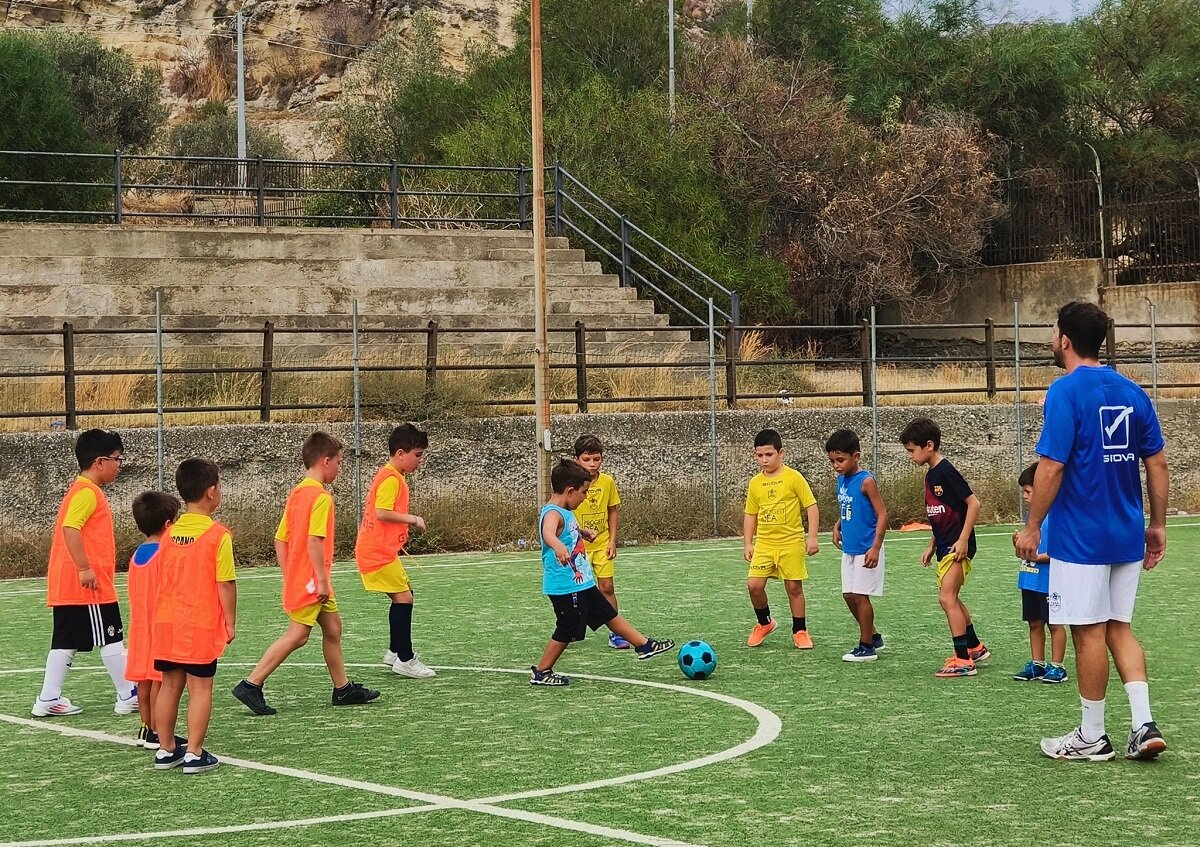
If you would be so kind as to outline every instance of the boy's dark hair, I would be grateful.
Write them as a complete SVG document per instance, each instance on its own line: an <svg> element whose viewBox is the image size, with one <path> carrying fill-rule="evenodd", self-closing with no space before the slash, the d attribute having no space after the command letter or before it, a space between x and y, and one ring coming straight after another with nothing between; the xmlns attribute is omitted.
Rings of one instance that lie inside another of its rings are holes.
<svg viewBox="0 0 1200 847"><path fill-rule="evenodd" d="M851 455L861 451L860 438L855 431L848 429L840 429L831 434L826 443L825 448L826 453L835 452L841 452Z"/></svg>
<svg viewBox="0 0 1200 847"><path fill-rule="evenodd" d="M1076 353L1084 358L1096 359L1107 336L1109 317L1106 312L1097 305L1090 303L1073 301L1060 308L1056 319L1061 335L1069 338Z"/></svg>
<svg viewBox="0 0 1200 847"><path fill-rule="evenodd" d="M580 488L591 480L591 474L573 459L563 457L553 469L551 475L552 490L556 494L561 494L570 488Z"/></svg>
<svg viewBox="0 0 1200 847"><path fill-rule="evenodd" d="M190 458L182 462L176 471L175 480L181 497L185 503L192 503L200 501L208 489L219 484L219 468L214 462L201 458Z"/></svg>
<svg viewBox="0 0 1200 847"><path fill-rule="evenodd" d="M755 436L754 443L754 447L758 448L770 446L775 448L778 451L783 449L783 442L779 433L773 429L764 429Z"/></svg>
<svg viewBox="0 0 1200 847"><path fill-rule="evenodd" d="M339 439L322 431L317 431L308 436L302 447L302 457L306 468L314 467L324 458L334 458L343 450L343 446Z"/></svg>
<svg viewBox="0 0 1200 847"><path fill-rule="evenodd" d="M1023 470L1019 476L1018 481L1019 487L1023 488L1027 486L1033 486L1037 468L1036 462Z"/></svg>
<svg viewBox="0 0 1200 847"><path fill-rule="evenodd" d="M917 418L910 422L901 433L899 440L902 445L912 444L921 447L932 441L934 450L940 450L941 432L939 426L932 420L928 418Z"/></svg>
<svg viewBox="0 0 1200 847"><path fill-rule="evenodd" d="M142 534L148 536L161 532L166 524L177 519L181 504L178 498L165 492L151 490L140 493L132 502L132 511L135 523Z"/></svg>
<svg viewBox="0 0 1200 847"><path fill-rule="evenodd" d="M393 430L388 440L389 455L394 455L398 450L409 451L416 449L424 449L428 447L428 436L426 432L418 429L412 423L404 423Z"/></svg>
<svg viewBox="0 0 1200 847"><path fill-rule="evenodd" d="M576 458L589 453L595 453L604 454L604 449L600 439L596 436L587 434L579 436L574 445L574 454Z"/></svg>
<svg viewBox="0 0 1200 847"><path fill-rule="evenodd" d="M89 429L80 434L76 440L74 450L80 469L85 470L89 469L95 462L99 458L124 449L120 435L115 430Z"/></svg>

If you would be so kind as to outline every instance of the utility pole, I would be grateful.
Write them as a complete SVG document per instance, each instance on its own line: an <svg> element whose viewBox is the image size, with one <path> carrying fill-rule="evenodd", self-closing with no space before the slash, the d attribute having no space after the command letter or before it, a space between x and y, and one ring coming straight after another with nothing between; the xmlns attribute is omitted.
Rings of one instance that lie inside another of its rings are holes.
<svg viewBox="0 0 1200 847"><path fill-rule="evenodd" d="M247 157L246 122L246 112L244 78L243 17L243 13L239 10L236 14L237 114L237 135L239 164L238 168L242 187L246 186L246 168L245 161Z"/></svg>
<svg viewBox="0 0 1200 847"><path fill-rule="evenodd" d="M546 244L546 225L545 174L543 140L542 80L542 54L540 0L531 0L530 22L531 28L531 109L532 113L533 231L535 340L534 359L535 430L537 443L537 494L539 507L550 499L549 477L550 473L551 430L550 407L548 392L549 358L547 319Z"/></svg>

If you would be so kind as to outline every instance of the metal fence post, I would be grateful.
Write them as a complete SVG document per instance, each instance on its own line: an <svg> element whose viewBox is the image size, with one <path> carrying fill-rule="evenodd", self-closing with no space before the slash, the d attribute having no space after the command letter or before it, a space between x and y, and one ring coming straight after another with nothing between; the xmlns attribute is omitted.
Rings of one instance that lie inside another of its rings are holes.
<svg viewBox="0 0 1200 847"><path fill-rule="evenodd" d="M717 428L716 369L715 338L715 308L712 298L708 299L708 361L709 369L710 445L710 479L713 537L719 537L718 459Z"/></svg>
<svg viewBox="0 0 1200 847"><path fill-rule="evenodd" d="M732 345L734 349L740 350L740 344L739 333L741 325L740 308L740 293L736 291L730 292L730 312L731 334L727 343Z"/></svg>
<svg viewBox="0 0 1200 847"><path fill-rule="evenodd" d="M861 370L862 404L868 408L871 404L871 399L874 389L872 377L871 356L871 321L864 317L860 322L860 348Z"/></svg>
<svg viewBox="0 0 1200 847"><path fill-rule="evenodd" d="M155 325L156 347L156 457L158 490L165 490L165 430L164 407L164 365L162 311L162 290L155 290Z"/></svg>
<svg viewBox="0 0 1200 847"><path fill-rule="evenodd" d="M389 175L389 199L390 227L394 229L398 228L398 191L399 187L398 182L398 167L396 161L392 160L390 164Z"/></svg>
<svg viewBox="0 0 1200 847"><path fill-rule="evenodd" d="M269 422L271 418L272 377L273 369L273 346L274 326L272 321L265 321L263 332L262 363L260 373L260 422Z"/></svg>
<svg viewBox="0 0 1200 847"><path fill-rule="evenodd" d="M1154 404L1157 411L1159 400L1159 384L1157 346L1157 335L1156 304L1148 298L1146 298L1149 307L1150 339L1151 346L1150 351L1151 362L1152 396Z"/></svg>
<svg viewBox="0 0 1200 847"><path fill-rule="evenodd" d="M726 377L726 397L727 409L737 409L737 382L736 367L738 360L738 349L732 342L735 331L735 325L730 321L726 326L726 359L725 363Z"/></svg>
<svg viewBox="0 0 1200 847"><path fill-rule="evenodd" d="M995 330L993 318L985 318L985 344L986 366L986 384L987 396L990 400L997 395L997 376L995 354Z"/></svg>
<svg viewBox="0 0 1200 847"><path fill-rule="evenodd" d="M1115 366L1117 358L1116 342L1115 337L1115 323L1113 319L1109 318L1107 326L1106 337L1106 350L1107 364L1110 366Z"/></svg>
<svg viewBox="0 0 1200 847"><path fill-rule="evenodd" d="M114 150L114 223L121 224L123 220L122 197L122 169L121 150L118 148Z"/></svg>
<svg viewBox="0 0 1200 847"><path fill-rule="evenodd" d="M357 512L359 524L361 522L364 504L363 493L363 482L361 470L362 450L362 434L360 366L359 317L357 298L352 303L352 318L353 414L354 456Z"/></svg>
<svg viewBox="0 0 1200 847"><path fill-rule="evenodd" d="M586 334L585 323L578 319L575 323L575 361L577 410L581 413L588 413L588 398L587 364L586 345Z"/></svg>
<svg viewBox="0 0 1200 847"><path fill-rule="evenodd" d="M64 396L65 414L65 429L70 430L77 430L76 389L74 338L74 329L72 323L66 321L63 325Z"/></svg>
<svg viewBox="0 0 1200 847"><path fill-rule="evenodd" d="M629 276L630 257L629 244L629 227L627 217L621 214L620 219L620 242L621 260L620 283L621 287L627 287L631 284Z"/></svg>
<svg viewBox="0 0 1200 847"><path fill-rule="evenodd" d="M1013 300L1014 374L1014 396L1015 418L1016 452L1016 473L1013 478L1017 478L1024 469L1023 452L1022 391L1020 320L1020 301ZM1019 514L1023 520L1025 514L1023 500L1018 498Z"/></svg>
<svg viewBox="0 0 1200 847"><path fill-rule="evenodd" d="M555 198L554 209L554 229L556 237L562 237L563 231L563 169L560 161L556 160L554 170L554 194Z"/></svg>
<svg viewBox="0 0 1200 847"><path fill-rule="evenodd" d="M430 320L427 327L427 343L425 373L425 388L427 393L432 394L436 386L438 349L438 341L439 323L435 320Z"/></svg>
<svg viewBox="0 0 1200 847"><path fill-rule="evenodd" d="M257 226L265 226L264 172L263 165L263 157L260 155L256 157L256 218Z"/></svg>
<svg viewBox="0 0 1200 847"><path fill-rule="evenodd" d="M872 305L870 311L870 402L872 417L872 468L876 475L879 475L879 459L877 375L877 330L876 307Z"/></svg>
<svg viewBox="0 0 1200 847"><path fill-rule="evenodd" d="M518 194L518 227L523 230L529 228L529 222L527 192L527 170L525 164L521 162L518 166L517 192Z"/></svg>

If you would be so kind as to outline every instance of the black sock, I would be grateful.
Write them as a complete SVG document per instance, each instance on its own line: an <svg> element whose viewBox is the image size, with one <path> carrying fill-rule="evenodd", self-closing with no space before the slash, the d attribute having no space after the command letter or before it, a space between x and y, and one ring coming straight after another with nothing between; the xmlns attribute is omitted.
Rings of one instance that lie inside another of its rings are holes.
<svg viewBox="0 0 1200 847"><path fill-rule="evenodd" d="M873 644L860 641L860 647L865 648L872 648Z"/></svg>
<svg viewBox="0 0 1200 847"><path fill-rule="evenodd" d="M965 637L968 649L973 649L979 646L981 642L977 636L972 623L967 626Z"/></svg>
<svg viewBox="0 0 1200 847"><path fill-rule="evenodd" d="M968 654L967 637L964 635L960 636L953 636L954 651L957 658L965 660L969 658Z"/></svg>
<svg viewBox="0 0 1200 847"><path fill-rule="evenodd" d="M792 631L794 633L806 630L806 617L797 617L793 616L792 621Z"/></svg>
<svg viewBox="0 0 1200 847"><path fill-rule="evenodd" d="M247 679L244 679L243 682L247 686L261 691L263 686L257 685L251 682Z"/></svg>
<svg viewBox="0 0 1200 847"><path fill-rule="evenodd" d="M411 631L413 608L412 604L392 603L389 613L390 635L390 650L396 653L400 661L410 661L414 656L411 638Z"/></svg>
<svg viewBox="0 0 1200 847"><path fill-rule="evenodd" d="M339 688L337 687L334 688L334 692L337 693L348 691L351 687L351 683L348 681L345 685Z"/></svg>
<svg viewBox="0 0 1200 847"><path fill-rule="evenodd" d="M769 607L764 607L760 609L756 608L754 609L759 625L767 626L771 621L771 617Z"/></svg>

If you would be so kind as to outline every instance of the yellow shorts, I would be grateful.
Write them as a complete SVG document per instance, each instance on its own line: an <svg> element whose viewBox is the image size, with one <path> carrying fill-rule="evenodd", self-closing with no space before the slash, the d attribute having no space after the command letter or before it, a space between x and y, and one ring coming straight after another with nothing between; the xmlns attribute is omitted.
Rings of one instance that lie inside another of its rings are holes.
<svg viewBox="0 0 1200 847"><path fill-rule="evenodd" d="M748 578L777 578L787 580L806 580L808 576L805 549L801 544L785 549L765 549L755 546L753 557L749 565Z"/></svg>
<svg viewBox="0 0 1200 847"><path fill-rule="evenodd" d="M945 576L955 562L955 558L953 554L949 554L938 561L936 569L936 574L938 585L940 586ZM972 559L962 559L961 563L963 574L963 584L965 585L967 578L972 570Z"/></svg>
<svg viewBox="0 0 1200 847"><path fill-rule="evenodd" d="M286 613L288 618L295 623L310 627L315 626L321 613L338 613L336 598L331 597L323 603L317 602Z"/></svg>
<svg viewBox="0 0 1200 847"><path fill-rule="evenodd" d="M411 588L405 569L402 563L398 559L378 570L360 575L364 588L368 591L392 594L408 592Z"/></svg>
<svg viewBox="0 0 1200 847"><path fill-rule="evenodd" d="M607 557L607 550L594 554L589 554L593 569L594 576L598 578L612 579L614 575L614 561Z"/></svg>

